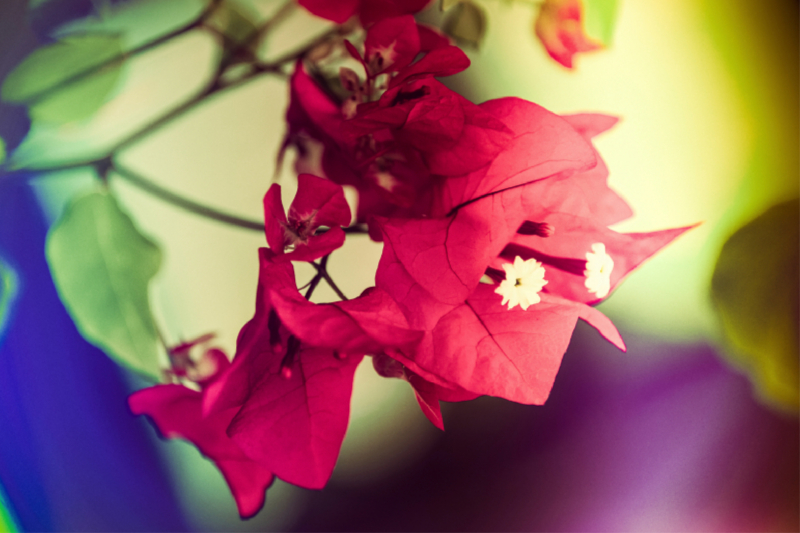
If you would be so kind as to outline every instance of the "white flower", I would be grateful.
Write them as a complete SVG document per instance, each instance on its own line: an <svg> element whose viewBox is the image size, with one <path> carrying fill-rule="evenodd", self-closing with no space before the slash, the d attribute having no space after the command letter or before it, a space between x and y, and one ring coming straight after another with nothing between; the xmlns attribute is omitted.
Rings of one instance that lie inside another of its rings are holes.
<svg viewBox="0 0 800 533"><path fill-rule="evenodd" d="M586 276L585 285L588 290L599 298L605 297L610 291L611 284L610 277L614 266L614 262L610 255L607 254L603 243L594 243L591 247L592 251L586 253L587 262L584 274Z"/></svg>
<svg viewBox="0 0 800 533"><path fill-rule="evenodd" d="M504 264L503 267L506 273L506 279L501 282L495 292L503 297L501 305L508 303L509 310L518 304L525 311L529 306L540 302L541 298L538 294L547 282L544 278L545 270L541 263L534 259L522 260L521 256L516 256L513 264Z"/></svg>

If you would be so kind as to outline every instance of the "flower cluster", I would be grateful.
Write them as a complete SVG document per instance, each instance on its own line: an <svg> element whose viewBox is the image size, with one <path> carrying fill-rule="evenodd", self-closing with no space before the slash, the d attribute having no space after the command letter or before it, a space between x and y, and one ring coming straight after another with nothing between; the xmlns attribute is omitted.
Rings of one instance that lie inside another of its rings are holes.
<svg viewBox="0 0 800 533"><path fill-rule="evenodd" d="M488 395L526 404L541 404L547 399L577 320L581 318L623 351L624 343L610 320L591 306L609 295L630 271L688 228L622 235L608 227L632 215L628 206L607 184L608 172L591 139L614 125L616 118L593 114L560 116L519 98L503 98L476 105L436 80L469 67L467 55L434 30L418 24L410 14L421 8L425 1L335 2L299 0L300 4L316 14L340 22L356 14L367 31L362 47L345 40L341 46L360 69L341 68L339 97L315 75L314 66L298 60L292 75L286 146L297 146L298 189L287 215L281 202L280 187L274 184L264 197L266 248L259 249L260 272L254 317L240 331L232 364L215 348L194 357L173 358L180 384L161 385L137 392L129 399L133 412L150 415L165 435L187 438L215 462L227 479L243 517L258 511L273 476L306 488L323 488L332 472L346 431L354 370L367 355L379 375L408 381L425 416L443 430L440 401L457 402ZM343 244L351 217L341 186L352 185L359 192L355 227L367 226L370 236L384 245L374 285L355 299L315 305L306 298L317 282L327 279L326 258ZM304 297L297 287L292 260L312 263L319 273Z"/></svg>

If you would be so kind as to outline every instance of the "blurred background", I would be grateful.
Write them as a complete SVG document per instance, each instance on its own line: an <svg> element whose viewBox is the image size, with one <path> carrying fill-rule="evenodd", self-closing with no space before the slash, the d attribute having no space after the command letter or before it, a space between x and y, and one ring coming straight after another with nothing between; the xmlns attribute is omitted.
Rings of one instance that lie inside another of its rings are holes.
<svg viewBox="0 0 800 533"><path fill-rule="evenodd" d="M579 323L547 405L534 408L491 398L443 406L446 432L437 431L421 414L407 383L378 378L368 364L357 371L349 432L333 477L324 491L305 491L276 481L263 512L242 522L220 473L188 443L160 440L148 422L127 412L126 395L148 383L121 369L80 337L57 296L44 257L44 235L72 197L97 186L93 172L81 168L56 172L36 170L98 154L143 124L197 94L212 75L219 47L200 30L130 59L110 97L92 117L58 125L29 117L25 107L0 101L0 133L11 157L0 180L0 258L4 264L0 305L10 307L0 339L0 531L358 531L797 531L800 527L797 310L798 286L798 3L794 1L660 0L620 2L613 40L607 49L579 56L572 72L553 62L531 31L538 7L525 1L478 0L486 30L468 70L445 81L474 102L519 95L558 113L595 111L622 117L620 123L596 142L611 171L610 183L632 206L636 216L614 228L620 231L647 231L704 222L642 266L600 308L616 322L630 349L624 355ZM215 208L258 220L285 127L286 81L267 75L214 98L118 154L125 165L173 192ZM141 230L161 247L165 259L150 292L154 312L169 344L216 331L218 344L233 354L238 328L252 316L260 233L218 224L177 209L119 178L109 184ZM191 20L204 6L203 0L96 1L84 0L4 0L0 6L0 74L2 78L64 23L121 36L129 47ZM373 284L381 246L356 235L331 260L329 270L347 295ZM267 39L258 53L269 60L326 28L328 23L297 9ZM270 0L241 1L256 17L268 18L282 3ZM287 200L292 198L291 153L280 177ZM422 21L441 23L438 3L419 16ZM318 298L334 299L320 287Z"/></svg>

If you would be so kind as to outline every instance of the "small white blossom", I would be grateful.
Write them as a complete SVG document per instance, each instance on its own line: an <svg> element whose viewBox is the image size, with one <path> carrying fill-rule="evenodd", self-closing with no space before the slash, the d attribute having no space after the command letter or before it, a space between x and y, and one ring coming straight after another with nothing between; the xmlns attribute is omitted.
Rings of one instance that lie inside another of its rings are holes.
<svg viewBox="0 0 800 533"><path fill-rule="evenodd" d="M495 292L503 297L501 305L508 303L509 310L518 304L525 311L529 306L540 302L541 298L538 294L547 282L544 278L545 270L541 263L533 259L523 260L520 256L516 256L513 264L504 264L503 267L506 273L506 279L501 282Z"/></svg>
<svg viewBox="0 0 800 533"><path fill-rule="evenodd" d="M610 277L614 266L614 262L611 256L607 254L603 243L594 243L591 247L592 251L586 253L587 262L584 274L586 276L585 285L589 292L593 293L599 298L603 298L610 292L611 284Z"/></svg>

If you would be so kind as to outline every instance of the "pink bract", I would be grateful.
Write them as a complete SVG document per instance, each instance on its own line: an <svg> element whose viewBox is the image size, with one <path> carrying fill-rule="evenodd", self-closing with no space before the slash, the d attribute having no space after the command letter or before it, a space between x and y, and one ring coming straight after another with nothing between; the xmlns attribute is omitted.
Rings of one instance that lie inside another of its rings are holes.
<svg viewBox="0 0 800 533"><path fill-rule="evenodd" d="M203 393L181 385L171 384L150 387L134 392L127 401L133 414L149 416L165 438L183 438L196 446L201 453L213 461L224 477L236 502L239 513L245 519L256 514L264 505L266 489L275 481L272 472L257 462L250 459L226 433L232 419L236 413L235 409L222 410L209 416L204 416L202 412ZM212 374L200 379L201 386L206 387L218 379L228 367L229 363L226 356L220 350L212 349L205 353L215 369Z"/></svg>
<svg viewBox="0 0 800 533"><path fill-rule="evenodd" d="M308 174L300 174L298 178L298 188L296 196L289 209L288 218L284 211L281 196L281 187L277 183L271 186L264 198L265 230L267 241L276 256L283 260L312 261L328 254L340 247L344 243L345 235L340 226L348 226L351 216L349 207L344 197L342 187L324 179ZM318 235L314 233L321 225L329 228L325 233ZM284 252L287 247L292 249L288 253Z"/></svg>
<svg viewBox="0 0 800 533"><path fill-rule="evenodd" d="M397 305L380 290L374 289L353 300L328 304L313 304L304 299L297 290L291 263L277 260L272 250L260 249L261 266L255 316L241 330L237 344L237 352L231 368L211 386L206 399L206 412L215 413L236 410L227 433L245 454L286 481L307 488L322 488L331 474L347 427L353 374L364 353L377 351L386 346L406 347L417 342L422 333L409 330Z"/></svg>
<svg viewBox="0 0 800 533"><path fill-rule="evenodd" d="M358 15L362 23L366 27L382 19L386 18L415 13L424 8L431 0L297 0L298 4L317 16L330 20L339 24L343 23L354 15Z"/></svg>
<svg viewBox="0 0 800 533"><path fill-rule="evenodd" d="M582 0L545 0L541 6L540 11L535 23L535 32L551 57L566 68L573 68L573 59L575 54L596 50L602 48L601 44L592 40L585 32L583 20L583 7Z"/></svg>

